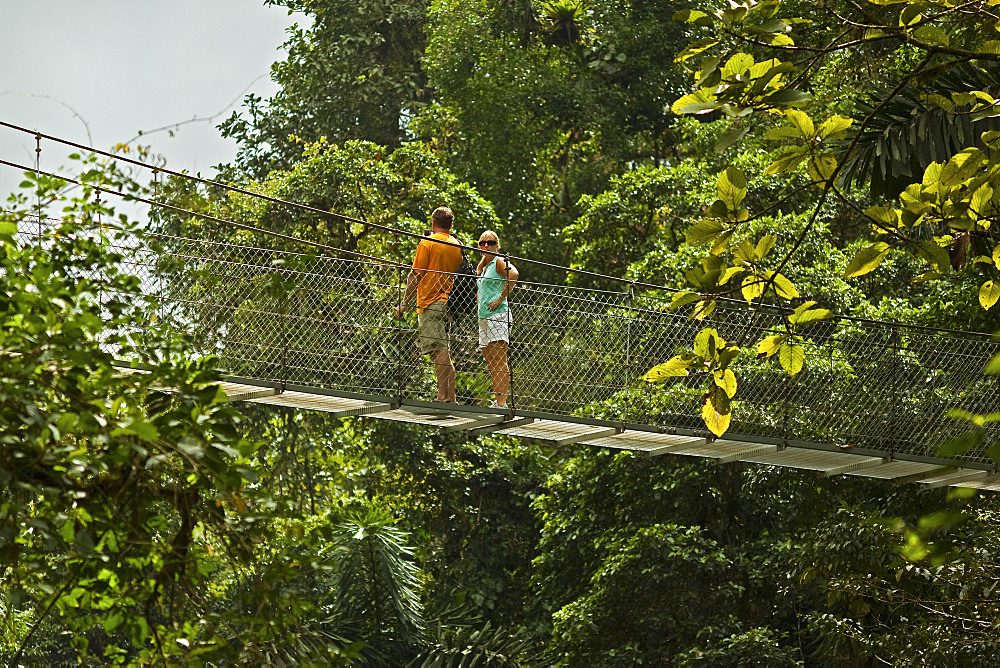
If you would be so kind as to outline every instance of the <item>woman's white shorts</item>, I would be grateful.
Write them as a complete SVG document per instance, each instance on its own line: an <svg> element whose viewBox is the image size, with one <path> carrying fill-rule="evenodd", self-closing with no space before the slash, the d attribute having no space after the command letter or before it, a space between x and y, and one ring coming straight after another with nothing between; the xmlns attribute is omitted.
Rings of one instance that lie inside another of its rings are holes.
<svg viewBox="0 0 1000 668"><path fill-rule="evenodd" d="M510 311L497 313L488 318L479 320L479 345L480 349L484 349L489 343L496 341L506 341L509 345L510 333Z"/></svg>

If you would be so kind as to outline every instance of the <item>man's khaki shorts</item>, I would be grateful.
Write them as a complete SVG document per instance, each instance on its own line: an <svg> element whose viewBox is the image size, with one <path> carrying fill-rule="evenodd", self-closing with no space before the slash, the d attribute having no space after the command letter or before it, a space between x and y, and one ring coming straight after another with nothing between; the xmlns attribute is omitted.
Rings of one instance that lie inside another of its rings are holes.
<svg viewBox="0 0 1000 668"><path fill-rule="evenodd" d="M447 328L448 318L447 303L438 301L431 304L422 312L418 314L418 337L417 342L420 352L425 355L440 350L449 350L449 345Z"/></svg>

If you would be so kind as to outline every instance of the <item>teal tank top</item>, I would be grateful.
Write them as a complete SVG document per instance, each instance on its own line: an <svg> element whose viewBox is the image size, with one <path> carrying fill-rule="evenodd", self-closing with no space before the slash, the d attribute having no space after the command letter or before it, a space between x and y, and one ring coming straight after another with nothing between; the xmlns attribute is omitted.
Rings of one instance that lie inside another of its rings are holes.
<svg viewBox="0 0 1000 668"><path fill-rule="evenodd" d="M478 318L483 319L488 318L498 313L505 313L508 309L508 304L506 298L495 311L489 311L488 304L501 296L506 277L500 275L496 266L498 258L494 258L486 267L477 280L478 286Z"/></svg>

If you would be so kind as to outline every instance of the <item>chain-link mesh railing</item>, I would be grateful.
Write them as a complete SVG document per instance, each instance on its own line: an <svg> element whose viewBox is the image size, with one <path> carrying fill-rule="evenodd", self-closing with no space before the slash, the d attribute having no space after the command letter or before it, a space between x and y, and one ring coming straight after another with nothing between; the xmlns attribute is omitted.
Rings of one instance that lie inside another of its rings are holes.
<svg viewBox="0 0 1000 668"><path fill-rule="evenodd" d="M202 352L217 354L225 371L233 376L369 396L432 400L436 389L433 367L417 350L414 312L399 321L392 316L405 291L407 265L273 250L212 239L147 234L117 249L156 305L147 326L181 328L195 335ZM845 318L816 325L797 339L806 351L806 367L794 377L784 373L775 357L760 360L747 353L736 368L739 386L732 405L731 435L862 448L902 456L935 456L938 446L969 431L969 422L947 417L949 407L985 414L1000 411L1000 379L982 371L1000 345L989 336ZM702 323L666 309L671 294L628 290L613 292L532 283L530 266L520 266L521 280L510 295L510 404L518 411L704 431L700 414L706 378L693 375L659 386L641 380L647 370L684 350L702 327L715 327L722 337L748 347L768 335L785 333L782 311L722 302ZM448 334L461 403L487 405L493 396L490 373L480 351L477 315L452 317ZM986 422L974 447L960 458L968 463L989 464L988 448L1000 441L1000 427Z"/></svg>

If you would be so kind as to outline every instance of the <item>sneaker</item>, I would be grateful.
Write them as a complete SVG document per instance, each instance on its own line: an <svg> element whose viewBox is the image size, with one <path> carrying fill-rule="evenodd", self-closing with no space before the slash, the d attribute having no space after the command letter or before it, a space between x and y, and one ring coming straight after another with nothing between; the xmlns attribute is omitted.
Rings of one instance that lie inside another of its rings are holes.
<svg viewBox="0 0 1000 668"><path fill-rule="evenodd" d="M506 405L502 406L498 404L496 400L491 401L491 402L488 407L490 408L497 409L506 409L507 407Z"/></svg>

